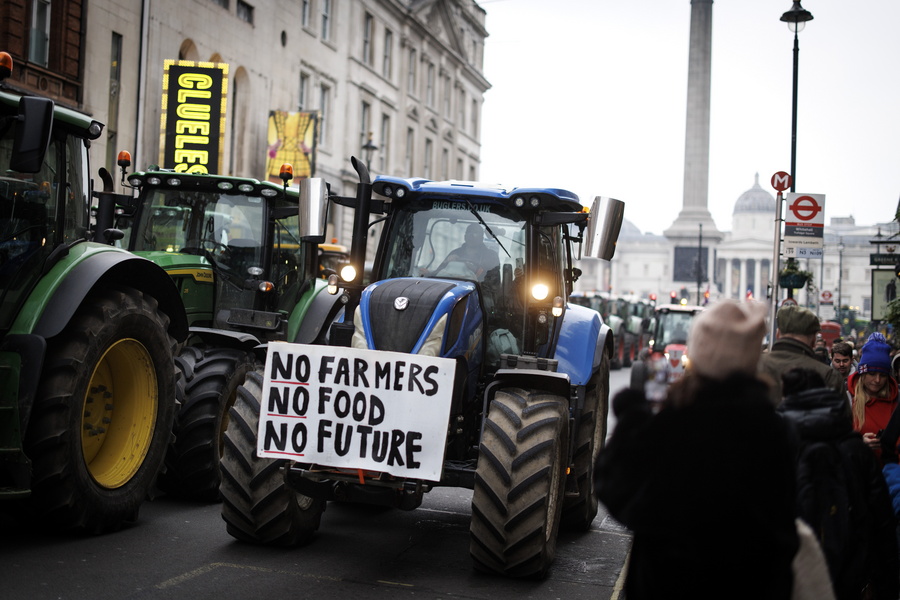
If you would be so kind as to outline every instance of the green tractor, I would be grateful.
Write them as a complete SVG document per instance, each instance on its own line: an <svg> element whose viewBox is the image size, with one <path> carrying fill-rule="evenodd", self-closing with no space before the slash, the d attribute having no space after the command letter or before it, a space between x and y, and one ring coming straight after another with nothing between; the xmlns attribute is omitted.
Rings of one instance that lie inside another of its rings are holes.
<svg viewBox="0 0 900 600"><path fill-rule="evenodd" d="M179 368L177 390L181 402L174 424L175 438L167 456L166 469L158 485L171 495L204 501L217 501L220 478L219 461L229 411L240 383L260 363L256 353L269 341L323 342L327 333L320 324L340 309L339 299L327 295L327 301L317 304L310 319L305 319L314 299L328 285L319 275L319 242L324 242L323 234L305 238L300 223L324 223L324 205L321 213L299 217L298 187L287 187L291 171L285 164L283 185L254 179L206 174L181 173L152 166L149 170L127 175L127 184L135 194L117 196L115 225L124 235L118 245L161 266L177 284L188 317L190 337L175 359ZM131 158L120 155L123 183Z"/></svg>
<svg viewBox="0 0 900 600"><path fill-rule="evenodd" d="M150 492L164 461L175 413L174 350L188 335L185 312L172 281L158 265L108 244L122 234L93 221L88 147L101 134L103 125L80 113L55 105L51 99L25 95L10 88L0 91L0 363L0 501L0 509L17 517L24 514L53 529L97 533L114 530L137 518L140 506ZM10 75L12 62L4 52L0 57L0 80Z"/></svg>

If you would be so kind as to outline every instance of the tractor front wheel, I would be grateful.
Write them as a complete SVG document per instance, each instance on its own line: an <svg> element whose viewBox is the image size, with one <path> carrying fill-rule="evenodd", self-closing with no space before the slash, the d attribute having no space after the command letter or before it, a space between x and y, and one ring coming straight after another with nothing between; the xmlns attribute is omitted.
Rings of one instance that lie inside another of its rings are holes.
<svg viewBox="0 0 900 600"><path fill-rule="evenodd" d="M497 390L485 420L473 494L470 551L475 567L480 570L515 577L542 578L546 576L554 560L566 477L568 429L568 405L562 397L543 392L516 388Z"/></svg>
<svg viewBox="0 0 900 600"><path fill-rule="evenodd" d="M277 546L294 546L311 540L319 526L326 505L325 501L314 499L298 493L287 485L286 476L289 461L256 457L257 435L262 394L263 374L259 371L251 371L242 386L238 387L236 400L231 408L229 421L225 434L221 463L222 479L220 490L222 498L222 516L228 533L233 537L244 542Z"/></svg>
<svg viewBox="0 0 900 600"><path fill-rule="evenodd" d="M249 352L228 348L216 348L201 350L188 347L178 359L185 381L184 398L175 418L175 440L169 451L166 461L167 468L160 485L166 492L178 497L213 502L219 500L220 466L224 435L228 424L229 412L235 401L238 388L249 371L254 370L256 365L255 357Z"/></svg>

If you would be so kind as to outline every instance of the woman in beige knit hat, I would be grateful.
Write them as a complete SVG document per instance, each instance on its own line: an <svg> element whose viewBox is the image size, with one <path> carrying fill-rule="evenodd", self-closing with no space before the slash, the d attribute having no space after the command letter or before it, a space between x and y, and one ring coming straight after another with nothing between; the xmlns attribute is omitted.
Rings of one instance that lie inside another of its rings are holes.
<svg viewBox="0 0 900 600"><path fill-rule="evenodd" d="M610 441L599 456L594 478L598 496L612 516L632 530L634 535L625 590L629 600L652 598L731 599L787 599L791 597L792 562L798 547L794 507L795 471L789 428L770 402L767 384L755 376L765 331L764 306L722 300L696 317L689 339L690 361L685 376L673 385L660 411L654 415L641 391L624 390L615 397L613 407L618 420Z"/></svg>

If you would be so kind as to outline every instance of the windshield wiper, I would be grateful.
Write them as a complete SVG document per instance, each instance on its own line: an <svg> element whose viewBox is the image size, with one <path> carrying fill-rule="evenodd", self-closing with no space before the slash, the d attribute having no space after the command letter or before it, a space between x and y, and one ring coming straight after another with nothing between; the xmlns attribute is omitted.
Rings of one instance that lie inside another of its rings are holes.
<svg viewBox="0 0 900 600"><path fill-rule="evenodd" d="M511 258L510 254L503 245L499 239L493 232L474 207L468 199L469 198L463 198L467 206L469 211L474 215L479 222L491 236L499 245L507 255L507 256Z"/></svg>

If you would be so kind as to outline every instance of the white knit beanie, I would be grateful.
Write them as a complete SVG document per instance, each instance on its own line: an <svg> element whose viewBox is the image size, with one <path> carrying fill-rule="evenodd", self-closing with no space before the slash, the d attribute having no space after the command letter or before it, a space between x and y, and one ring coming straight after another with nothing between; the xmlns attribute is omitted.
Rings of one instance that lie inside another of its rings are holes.
<svg viewBox="0 0 900 600"><path fill-rule="evenodd" d="M765 304L757 302L739 302L732 300L722 300L712 305L697 316L694 321L688 343L689 366L692 371L709 378L721 380L736 372L752 375L756 373L762 350L762 342L766 332L765 316L767 312Z"/></svg>

